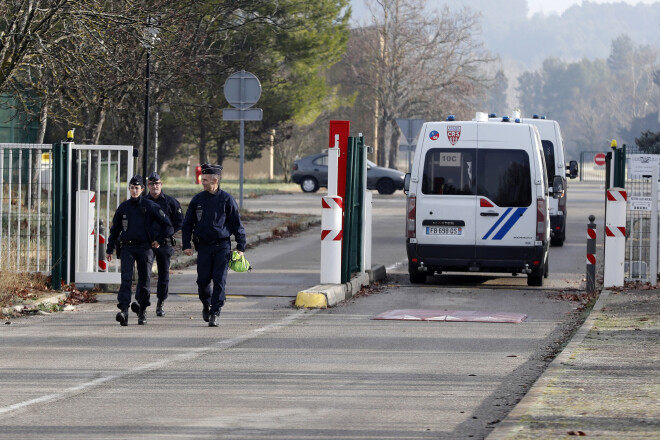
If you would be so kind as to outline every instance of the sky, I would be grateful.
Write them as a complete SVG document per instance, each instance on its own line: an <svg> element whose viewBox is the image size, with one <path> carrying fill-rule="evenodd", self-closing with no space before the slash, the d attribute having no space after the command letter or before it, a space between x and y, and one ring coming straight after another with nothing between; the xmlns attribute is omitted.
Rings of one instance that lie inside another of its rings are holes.
<svg viewBox="0 0 660 440"><path fill-rule="evenodd" d="M528 16L532 16L536 13L541 13L545 15L554 14L561 14L569 7L576 4L582 4L582 0L527 0L528 8ZM642 3L649 4L657 2L659 0L587 0L593 3L601 4L606 3L613 3L622 2L634 5L638 3ZM367 9L364 6L364 0L350 0L350 2L353 7L354 12L363 12ZM427 0L429 4L433 4L435 0Z"/></svg>
<svg viewBox="0 0 660 440"><path fill-rule="evenodd" d="M581 4L582 0L554 0L550 1L546 0L527 0L528 8L529 8L528 15L533 15L536 13L551 14L553 13L560 14L566 10L566 9L575 4ZM630 4L644 3L649 4L657 2L659 0L589 0L590 2L599 4L622 2Z"/></svg>

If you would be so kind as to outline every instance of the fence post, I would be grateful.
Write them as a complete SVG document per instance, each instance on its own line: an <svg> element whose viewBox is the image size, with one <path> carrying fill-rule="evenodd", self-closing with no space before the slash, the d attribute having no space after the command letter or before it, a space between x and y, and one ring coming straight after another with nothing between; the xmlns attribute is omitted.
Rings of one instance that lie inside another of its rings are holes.
<svg viewBox="0 0 660 440"><path fill-rule="evenodd" d="M596 273L596 240L597 236L596 225L594 222L595 216L591 214L588 218L590 222L587 226L587 241L586 264L586 291L589 293L595 293L596 289L595 277Z"/></svg>
<svg viewBox="0 0 660 440"><path fill-rule="evenodd" d="M53 208L52 233L52 246L51 287L55 290L61 290L62 282L68 279L68 233L69 229L68 218L68 190L67 186L68 178L68 159L69 143L60 142L53 145L53 191L52 195L53 199L52 204Z"/></svg>

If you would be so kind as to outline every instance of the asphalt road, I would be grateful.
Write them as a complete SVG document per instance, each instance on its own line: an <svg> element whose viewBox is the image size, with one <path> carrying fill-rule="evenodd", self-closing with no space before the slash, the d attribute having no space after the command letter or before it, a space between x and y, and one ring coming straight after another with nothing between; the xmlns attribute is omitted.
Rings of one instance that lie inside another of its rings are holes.
<svg viewBox="0 0 660 440"><path fill-rule="evenodd" d="M168 316L158 319L150 313L148 326L138 326L132 314L127 328L114 322L115 296L102 294L98 303L80 305L76 311L16 319L1 328L0 356L0 439L367 439L484 438L521 398L578 322L577 303L562 299L555 287L527 288L523 278L456 277L450 282L432 279L426 285L409 285L405 269L393 269L385 284L339 306L327 310L301 311L292 308L290 296L247 296L237 280L230 279L230 292L242 295L230 298L221 315L220 328L209 328L201 319L201 306L195 295L174 295L168 302ZM554 265L573 283L579 283L584 266L584 213L602 201L602 191L571 185L569 241L563 248L552 248L551 255L563 254ZM370 318L392 309L457 310L522 313L528 316L521 324L379 321ZM374 251L374 262L392 265L406 258L398 243L402 242L403 220L398 217L396 197L382 201L383 211L393 211L374 222L391 241ZM298 255L299 236L257 247L265 261L259 263L279 290L287 290L277 267L268 268L270 258ZM306 270L313 271L312 254L302 254ZM315 276L296 267L300 276ZM558 274L551 281L562 282Z"/></svg>

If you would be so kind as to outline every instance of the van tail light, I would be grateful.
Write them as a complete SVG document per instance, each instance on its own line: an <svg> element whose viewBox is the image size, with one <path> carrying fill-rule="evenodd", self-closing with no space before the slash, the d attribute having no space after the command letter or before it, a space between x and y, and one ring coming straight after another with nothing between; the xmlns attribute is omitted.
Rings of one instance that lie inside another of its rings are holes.
<svg viewBox="0 0 660 440"><path fill-rule="evenodd" d="M406 238L416 238L416 196L412 195L407 198L407 206L406 213L407 211L406 228Z"/></svg>
<svg viewBox="0 0 660 440"><path fill-rule="evenodd" d="M543 241L547 240L547 214L547 209L546 202L545 198L537 198L537 220L536 241Z"/></svg>
<svg viewBox="0 0 660 440"><path fill-rule="evenodd" d="M292 166L292 171L297 171L298 169L298 164L296 163L295 162Z"/></svg>
<svg viewBox="0 0 660 440"><path fill-rule="evenodd" d="M558 211L564 212L564 214L566 213L566 209L567 201L566 193L565 191L562 197L558 199Z"/></svg>

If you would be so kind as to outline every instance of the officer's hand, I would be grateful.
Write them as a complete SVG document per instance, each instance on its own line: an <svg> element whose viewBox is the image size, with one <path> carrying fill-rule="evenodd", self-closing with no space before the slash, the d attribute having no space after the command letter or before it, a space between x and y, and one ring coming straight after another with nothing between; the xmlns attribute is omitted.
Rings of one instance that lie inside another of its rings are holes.
<svg viewBox="0 0 660 440"><path fill-rule="evenodd" d="M112 260L112 254L106 254L106 260L109 262L113 261Z"/></svg>
<svg viewBox="0 0 660 440"><path fill-rule="evenodd" d="M239 255L243 256L245 254L243 253L245 252L241 251L236 250L236 253L237 251Z"/></svg>
<svg viewBox="0 0 660 440"><path fill-rule="evenodd" d="M183 250L184 254L188 256L192 256L193 254L193 250L191 249L187 249Z"/></svg>
<svg viewBox="0 0 660 440"><path fill-rule="evenodd" d="M152 244L152 247L157 249L158 247L159 249L160 245L156 239Z"/></svg>

